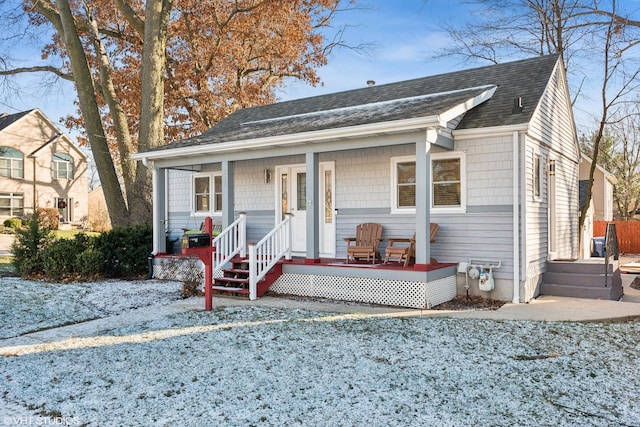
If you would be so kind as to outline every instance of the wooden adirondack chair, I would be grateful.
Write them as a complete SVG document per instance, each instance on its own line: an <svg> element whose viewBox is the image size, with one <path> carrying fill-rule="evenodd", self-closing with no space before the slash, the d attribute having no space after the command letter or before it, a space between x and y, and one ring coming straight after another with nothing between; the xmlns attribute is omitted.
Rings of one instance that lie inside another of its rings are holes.
<svg viewBox="0 0 640 427"><path fill-rule="evenodd" d="M383 228L382 225L375 223L364 223L357 226L356 231L356 237L344 238L347 243L347 248L346 263L348 264L351 259L357 260L365 258L368 262L370 259L373 265L376 259L380 240Z"/></svg>
<svg viewBox="0 0 640 427"><path fill-rule="evenodd" d="M385 251L385 255L384 264L386 264L390 261L395 261L401 263L403 263L404 267L408 267L411 258L415 258L415 233L411 239L401 238L388 239L389 243ZM435 237L439 229L439 225L435 223L430 223L430 242L435 242ZM438 261L433 258L430 259L431 264L436 264ZM396 245L396 243L402 243L408 245Z"/></svg>

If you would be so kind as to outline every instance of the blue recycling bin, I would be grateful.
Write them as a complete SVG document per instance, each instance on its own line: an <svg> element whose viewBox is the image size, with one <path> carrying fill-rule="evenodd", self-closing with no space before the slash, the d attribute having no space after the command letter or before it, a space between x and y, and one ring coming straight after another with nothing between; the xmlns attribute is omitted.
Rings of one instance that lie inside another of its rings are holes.
<svg viewBox="0 0 640 427"><path fill-rule="evenodd" d="M591 253L592 251L591 256L594 257L604 257L605 255L605 237L592 237Z"/></svg>

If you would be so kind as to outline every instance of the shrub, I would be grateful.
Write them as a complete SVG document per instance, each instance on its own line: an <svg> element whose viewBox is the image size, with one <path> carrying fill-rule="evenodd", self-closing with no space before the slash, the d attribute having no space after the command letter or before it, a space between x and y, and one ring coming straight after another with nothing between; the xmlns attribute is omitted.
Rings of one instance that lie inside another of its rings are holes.
<svg viewBox="0 0 640 427"><path fill-rule="evenodd" d="M6 219L3 223L4 228L5 227L14 229L21 228L23 224L22 219L18 218L8 218L10 219Z"/></svg>
<svg viewBox="0 0 640 427"><path fill-rule="evenodd" d="M95 248L103 254L104 260L104 267L103 272L109 277L133 277L147 274L148 262L147 258L152 249L152 228L148 225L142 225L126 228L115 228L109 231L102 233L96 240Z"/></svg>
<svg viewBox="0 0 640 427"><path fill-rule="evenodd" d="M77 271L81 276L82 278L89 279L95 278L101 275L104 265L104 258L102 252L93 248L86 248L77 258Z"/></svg>
<svg viewBox="0 0 640 427"><path fill-rule="evenodd" d="M59 227L59 220L60 214L57 208L40 208L36 210L39 212L39 216L42 226L48 228L52 230L57 230Z"/></svg>
<svg viewBox="0 0 640 427"><path fill-rule="evenodd" d="M25 228L16 229L16 237L11 247L11 251L13 256L13 264L17 272L23 277L38 275L43 273L44 257L44 251L53 241L52 229L49 225L47 221L43 221L43 215L42 211L38 209L26 217Z"/></svg>
<svg viewBox="0 0 640 427"><path fill-rule="evenodd" d="M45 276L51 280L70 280L88 277L92 277L100 273L101 265L98 266L96 270L90 271L86 265L80 265L81 255L87 251L92 249L93 245L93 238L83 233L75 234L74 239L59 239L52 242L43 252L43 268Z"/></svg>

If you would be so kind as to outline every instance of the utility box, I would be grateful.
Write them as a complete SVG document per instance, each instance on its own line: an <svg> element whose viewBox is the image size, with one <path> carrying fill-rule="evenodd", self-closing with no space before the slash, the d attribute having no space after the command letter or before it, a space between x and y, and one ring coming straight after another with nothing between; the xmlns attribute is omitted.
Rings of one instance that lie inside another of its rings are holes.
<svg viewBox="0 0 640 427"><path fill-rule="evenodd" d="M605 237L592 237L591 253L592 251L591 256L594 257L605 257Z"/></svg>
<svg viewBox="0 0 640 427"><path fill-rule="evenodd" d="M183 235L182 240L182 249L194 248L201 247L206 247L211 245L211 238L209 234L205 233L198 234L187 234Z"/></svg>

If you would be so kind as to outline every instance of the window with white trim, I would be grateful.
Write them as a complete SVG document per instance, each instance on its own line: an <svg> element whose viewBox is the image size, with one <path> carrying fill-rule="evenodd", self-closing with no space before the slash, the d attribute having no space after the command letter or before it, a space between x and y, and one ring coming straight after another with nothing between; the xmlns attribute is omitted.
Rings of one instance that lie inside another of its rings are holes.
<svg viewBox="0 0 640 427"><path fill-rule="evenodd" d="M52 159L52 179L73 179L74 175L74 169L73 158L69 154L65 153L54 153Z"/></svg>
<svg viewBox="0 0 640 427"><path fill-rule="evenodd" d="M466 208L465 197L466 192L465 171L465 157L463 152L431 153L431 209L441 211L449 210L454 212L462 211ZM392 158L392 184L391 188L392 198L392 213L415 213L416 199L416 167L415 156Z"/></svg>
<svg viewBox="0 0 640 427"><path fill-rule="evenodd" d="M465 156L463 152L448 152L446 153L435 153L431 154L431 206L432 210L458 212L466 210L466 178Z"/></svg>
<svg viewBox="0 0 640 427"><path fill-rule="evenodd" d="M534 153L533 160L533 196L534 200L539 201L542 199L542 184L543 166L542 157L539 153Z"/></svg>
<svg viewBox="0 0 640 427"><path fill-rule="evenodd" d="M0 177L13 178L24 178L24 157L23 153L16 149L11 147L2 146L0 149Z"/></svg>
<svg viewBox="0 0 640 427"><path fill-rule="evenodd" d="M17 217L24 215L24 197L22 193L0 193L0 216Z"/></svg>
<svg viewBox="0 0 640 427"><path fill-rule="evenodd" d="M416 167L415 156L407 156L403 157L396 157L391 159L391 169L392 183L391 187L392 199L392 213L415 213L416 201Z"/></svg>
<svg viewBox="0 0 640 427"><path fill-rule="evenodd" d="M194 214L200 214L205 215L222 212L222 179L221 174L194 174L192 184L192 210Z"/></svg>

